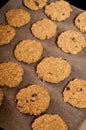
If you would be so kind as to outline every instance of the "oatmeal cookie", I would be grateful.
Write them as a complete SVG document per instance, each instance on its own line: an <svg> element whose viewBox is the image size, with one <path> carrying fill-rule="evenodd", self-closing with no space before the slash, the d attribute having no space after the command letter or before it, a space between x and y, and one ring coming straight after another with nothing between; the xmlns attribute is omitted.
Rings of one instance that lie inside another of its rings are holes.
<svg viewBox="0 0 86 130"><path fill-rule="evenodd" d="M50 97L47 91L47 90L42 87L38 85L31 85L26 88L21 89L17 94L16 96L16 100L17 104L16 102L17 108L18 110L23 113L29 113L30 115L34 114L32 115L39 115L47 109L49 105L50 101Z"/></svg>
<svg viewBox="0 0 86 130"><path fill-rule="evenodd" d="M17 45L15 49L14 54L17 60L22 61L28 63L28 64L33 63L39 60L43 52L43 48L41 44L41 43L38 42L34 40L24 40L22 41Z"/></svg>
<svg viewBox="0 0 86 130"><path fill-rule="evenodd" d="M30 18L30 14L26 11L23 9L20 8L16 9L9 9L6 13L6 19L8 24L15 27L20 27L27 24L28 22L29 24Z"/></svg>
<svg viewBox="0 0 86 130"><path fill-rule="evenodd" d="M53 37L54 35L55 37L56 31L56 24L52 21L46 18L43 19L39 21L38 21L32 25L31 30L33 35L37 38L41 40L49 39Z"/></svg>
<svg viewBox="0 0 86 130"><path fill-rule="evenodd" d="M71 72L71 66L68 61L65 60L61 58L54 57L50 56L52 57L47 57L42 60L37 66L37 71L36 72L39 78L40 78L44 81L50 82L53 83L57 83L63 80L69 76Z"/></svg>
<svg viewBox="0 0 86 130"><path fill-rule="evenodd" d="M79 79L75 79L71 81L70 81L66 87L63 92L63 95L64 101L70 104L75 107L80 108L86 108L86 80Z"/></svg>
<svg viewBox="0 0 86 130"><path fill-rule="evenodd" d="M20 67L22 66L14 62L10 61L6 62L0 63L0 86L6 86L10 88L18 86L22 80L22 77L24 72L22 67Z"/></svg>

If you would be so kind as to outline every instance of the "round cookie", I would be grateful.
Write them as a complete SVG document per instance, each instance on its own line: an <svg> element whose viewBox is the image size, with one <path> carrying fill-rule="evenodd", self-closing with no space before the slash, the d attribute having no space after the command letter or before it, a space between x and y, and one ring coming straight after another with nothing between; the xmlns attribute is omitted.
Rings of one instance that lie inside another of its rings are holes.
<svg viewBox="0 0 86 130"><path fill-rule="evenodd" d="M76 26L81 32L86 33L86 11L82 12L75 18L75 24Z"/></svg>
<svg viewBox="0 0 86 130"><path fill-rule="evenodd" d="M37 66L37 71L36 72L39 78L40 78L44 81L50 82L53 83L57 83L63 80L69 76L71 72L71 67L68 61L64 60L65 59L53 57L51 56L52 57L47 57L42 60Z"/></svg>
<svg viewBox="0 0 86 130"><path fill-rule="evenodd" d="M79 52L86 46L86 42L84 37L79 33L76 31L71 30L67 30L67 31L61 33L59 37L58 38L57 43L58 47L62 49L65 53L77 54Z"/></svg>
<svg viewBox="0 0 86 130"><path fill-rule="evenodd" d="M77 79L73 79L75 80L70 81L66 87L63 92L63 95L64 101L70 104L75 107L80 108L86 108L86 80Z"/></svg>
<svg viewBox="0 0 86 130"><path fill-rule="evenodd" d="M37 10L43 8L46 4L47 0L23 0L24 5L28 8L32 10Z"/></svg>
<svg viewBox="0 0 86 130"><path fill-rule="evenodd" d="M60 116L56 114L45 114L41 116L40 116L34 120L34 123L33 121L32 126L33 130L68 130L68 128L66 124Z"/></svg>
<svg viewBox="0 0 86 130"><path fill-rule="evenodd" d="M2 45L9 44L12 39L13 39L16 34L16 30L12 27L9 25L4 25L0 24L0 45Z"/></svg>
<svg viewBox="0 0 86 130"><path fill-rule="evenodd" d="M43 19L39 21L38 21L32 25L31 30L33 35L37 38L41 40L49 39L53 37L56 33L56 24L52 21L48 19L45 18Z"/></svg>
<svg viewBox="0 0 86 130"><path fill-rule="evenodd" d="M17 94L16 96L17 108L20 112L25 113L29 113L30 115L34 114L32 115L39 115L47 109L49 105L50 101L50 97L46 89L44 89L44 88L37 85L31 85L26 88L21 89Z"/></svg>
<svg viewBox="0 0 86 130"><path fill-rule="evenodd" d="M65 1L55 1L57 2L52 2L48 5L45 7L45 14L53 20L60 21L67 20L65 19L69 18L72 11L72 9L69 3Z"/></svg>
<svg viewBox="0 0 86 130"><path fill-rule="evenodd" d="M1 106L3 99L4 94L3 93L2 89L0 87L0 106Z"/></svg>
<svg viewBox="0 0 86 130"><path fill-rule="evenodd" d="M23 73L23 68L21 67L22 66L14 62L9 61L7 62L0 63L0 86L6 86L10 88L18 86L22 80L22 78L24 71Z"/></svg>
<svg viewBox="0 0 86 130"><path fill-rule="evenodd" d="M29 23L30 19L30 14L26 11L23 9L17 8L19 9L11 9L6 12L6 19L9 25L16 27L20 27L28 23Z"/></svg>
<svg viewBox="0 0 86 130"><path fill-rule="evenodd" d="M38 42L34 40L24 40L22 41L17 45L15 49L14 54L17 60L25 62L29 64L35 62L39 60L43 52L43 48L41 44Z"/></svg>

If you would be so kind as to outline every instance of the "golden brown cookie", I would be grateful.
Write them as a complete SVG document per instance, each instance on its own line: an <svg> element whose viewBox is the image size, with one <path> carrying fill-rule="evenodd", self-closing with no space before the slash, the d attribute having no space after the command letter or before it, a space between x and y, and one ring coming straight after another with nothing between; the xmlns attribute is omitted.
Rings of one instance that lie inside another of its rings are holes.
<svg viewBox="0 0 86 130"><path fill-rule="evenodd" d="M23 73L23 68L21 67L22 66L14 62L9 61L7 62L0 63L0 86L6 86L10 88L18 86L22 80L22 78L24 71Z"/></svg>
<svg viewBox="0 0 86 130"><path fill-rule="evenodd" d="M68 130L68 128L66 124L60 116L56 114L45 114L41 116L40 116L34 120L34 123L33 121L32 126L33 130Z"/></svg>
<svg viewBox="0 0 86 130"><path fill-rule="evenodd" d="M0 24L0 45L2 45L9 44L12 39L13 39L16 34L16 30L12 27L9 25L4 25Z"/></svg>
<svg viewBox="0 0 86 130"><path fill-rule="evenodd" d="M44 81L50 82L53 83L57 83L63 80L69 76L71 72L71 67L68 61L65 60L61 58L54 57L50 56L52 57L47 57L42 60L37 66L37 71L36 72L39 78L40 78Z"/></svg>
<svg viewBox="0 0 86 130"><path fill-rule="evenodd" d="M0 107L1 105L3 100L4 94L1 88L0 89Z"/></svg>
<svg viewBox="0 0 86 130"><path fill-rule="evenodd" d="M46 4L47 0L23 0L24 5L28 8L32 10L37 10L43 8Z"/></svg>
<svg viewBox="0 0 86 130"><path fill-rule="evenodd" d="M39 60L43 52L43 48L41 44L38 42L34 40L24 40L22 41L17 45L15 49L14 54L17 60L25 62L29 64L35 62Z"/></svg>
<svg viewBox="0 0 86 130"><path fill-rule="evenodd" d="M57 2L52 2L48 5L45 7L45 14L53 20L60 21L67 20L65 19L69 18L72 11L72 9L69 3L65 1L55 1Z"/></svg>
<svg viewBox="0 0 86 130"><path fill-rule="evenodd" d="M70 104L75 107L80 108L86 108L86 80L77 79L73 79L75 80L70 81L66 87L63 92L63 95L64 101Z"/></svg>
<svg viewBox="0 0 86 130"><path fill-rule="evenodd" d="M50 101L50 97L47 91L47 90L42 87L41 87L38 85L31 85L26 88L21 89L17 94L16 96L17 108L20 112L24 113L28 113L32 115L32 114L35 115L39 115L47 109L49 105Z"/></svg>
<svg viewBox="0 0 86 130"><path fill-rule="evenodd" d="M28 12L23 9L17 8L19 9L11 9L7 11L6 15L6 19L9 25L16 27L20 27L28 23L29 23L30 19L30 14Z"/></svg>
<svg viewBox="0 0 86 130"><path fill-rule="evenodd" d="M82 32L86 33L86 11L82 12L75 18L75 24L78 29Z"/></svg>
<svg viewBox="0 0 86 130"><path fill-rule="evenodd" d="M41 40L49 39L53 37L56 33L56 24L52 21L48 19L45 18L43 19L39 21L38 21L32 25L31 30L33 35L37 38Z"/></svg>
<svg viewBox="0 0 86 130"><path fill-rule="evenodd" d="M59 48L60 48L66 53L76 54L82 50L86 45L86 41L84 37L78 32L73 30L68 30L66 31L61 33L59 37L58 36L57 44Z"/></svg>

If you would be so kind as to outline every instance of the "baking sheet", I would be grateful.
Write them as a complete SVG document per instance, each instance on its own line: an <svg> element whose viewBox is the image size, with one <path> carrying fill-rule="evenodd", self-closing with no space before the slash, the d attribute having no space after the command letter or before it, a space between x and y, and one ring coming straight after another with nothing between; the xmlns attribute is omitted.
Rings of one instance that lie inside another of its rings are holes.
<svg viewBox="0 0 86 130"><path fill-rule="evenodd" d="M6 130L32 130L31 125L34 120L36 117L35 116L31 116L28 114L23 114L21 113L16 109L15 96L19 89L24 87L30 84L37 84L47 89L51 97L51 101L49 107L45 112L46 113L59 114L64 120L67 124L69 128L68 130L78 130L79 127L86 118L86 109L81 109L75 108L68 104L63 101L62 92L67 82L75 78L79 78L84 79L86 80L86 48L84 48L81 52L76 55L73 55L67 54L63 52L58 48L56 44L56 40L59 34L64 31L68 29L72 29L78 31L79 31L74 25L74 20L77 14L83 11L83 10L77 8L73 6L72 5L73 11L71 17L64 21L60 22L55 22L57 25L57 31L56 36L48 40L41 41L32 36L30 29L32 24L33 23L43 18L47 18L47 17L44 13L44 9L43 9L36 11L32 11L28 9L22 4L22 0L11 0L1 9L0 10L0 23L6 24L5 15L5 14L8 9L15 8L22 8L24 9L31 14L31 22L26 25L22 27L18 28L16 28L17 33L15 37L11 42L10 44L2 46L0 46L0 62L9 61L9 60L14 61L20 64L21 64L24 69L24 71L23 82L16 88L11 88L11 89L4 87L2 87L5 95L4 98L3 104L0 108L0 127L1 127ZM17 43L25 39L33 39L39 41L40 41L43 46L44 50L44 52L41 58L41 59L47 56L50 56L61 57L69 61L72 67L72 72L70 76L63 81L59 83L55 84L44 82L38 78L35 72L36 70L36 66L40 61L37 62L29 65L24 63L18 62L15 58L13 54L13 51ZM48 0L48 4L49 3L57 0ZM86 39L86 34L81 33L82 34Z"/></svg>

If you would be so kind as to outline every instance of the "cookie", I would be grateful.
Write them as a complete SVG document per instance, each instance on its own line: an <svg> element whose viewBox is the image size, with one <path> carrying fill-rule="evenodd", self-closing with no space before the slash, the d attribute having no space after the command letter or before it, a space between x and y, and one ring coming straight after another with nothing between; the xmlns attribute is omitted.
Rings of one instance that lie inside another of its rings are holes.
<svg viewBox="0 0 86 130"><path fill-rule="evenodd" d="M71 72L71 67L68 61L65 60L61 58L54 57L50 56L52 57L47 57L42 60L37 66L37 71L36 72L39 78L40 78L44 81L50 82L53 83L57 83L63 80L69 76Z"/></svg>
<svg viewBox="0 0 86 130"><path fill-rule="evenodd" d="M56 24L52 21L48 19L45 18L43 19L39 21L38 21L32 25L31 30L33 35L37 38L41 40L49 39L53 37L56 33Z"/></svg>
<svg viewBox="0 0 86 130"><path fill-rule="evenodd" d="M16 27L20 27L28 23L29 23L30 19L30 14L26 11L23 9L17 8L19 9L11 9L6 12L6 19L9 25Z"/></svg>
<svg viewBox="0 0 86 130"><path fill-rule="evenodd" d="M3 99L4 94L3 93L2 89L0 87L0 106L1 106Z"/></svg>
<svg viewBox="0 0 86 130"><path fill-rule="evenodd" d="M58 47L62 49L62 51L64 51L66 53L76 54L80 52L86 45L86 43L85 39L79 32L72 30L68 30L66 31L61 33L59 37L58 38L57 43Z"/></svg>
<svg viewBox="0 0 86 130"><path fill-rule="evenodd" d="M32 10L37 10L43 8L46 4L47 0L23 0L24 5L28 8Z"/></svg>
<svg viewBox="0 0 86 130"><path fill-rule="evenodd" d="M47 90L42 87L38 85L31 85L26 88L21 89L17 94L16 96L17 108L20 112L25 113L29 113L30 115L34 114L32 115L39 115L47 109L49 105L50 101L50 97L47 91Z"/></svg>
<svg viewBox="0 0 86 130"><path fill-rule="evenodd" d="M69 3L65 1L55 1L57 2L52 2L48 5L45 7L45 14L53 20L60 21L66 20L66 19L70 17L72 10L72 9Z"/></svg>
<svg viewBox="0 0 86 130"><path fill-rule="evenodd" d="M86 33L86 11L82 12L75 18L75 25L81 32Z"/></svg>
<svg viewBox="0 0 86 130"><path fill-rule="evenodd" d="M33 130L68 130L68 128L66 124L60 116L56 114L45 114L41 116L40 116L34 120L34 123L33 121L32 126Z"/></svg>
<svg viewBox="0 0 86 130"><path fill-rule="evenodd" d="M70 81L66 87L63 92L63 95L64 101L70 104L74 107L81 108L86 108L86 80L79 79L75 79L71 81Z"/></svg>
<svg viewBox="0 0 86 130"><path fill-rule="evenodd" d="M12 27L9 25L4 25L0 24L0 45L2 45L9 44L13 38L14 38L16 34L16 30Z"/></svg>
<svg viewBox="0 0 86 130"><path fill-rule="evenodd" d="M0 86L6 86L10 88L18 86L22 80L22 78L24 71L23 73L23 68L21 67L22 66L14 62L10 61L9 61L7 62L0 63Z"/></svg>
<svg viewBox="0 0 86 130"><path fill-rule="evenodd" d="M38 42L34 40L24 40L22 41L17 45L15 49L14 54L17 60L25 62L29 64L35 62L39 60L43 52L43 48L41 44Z"/></svg>

